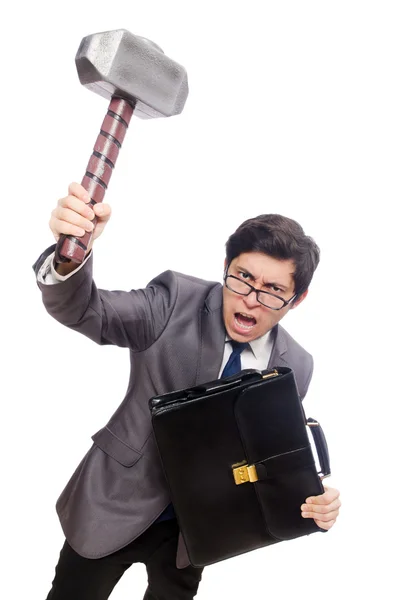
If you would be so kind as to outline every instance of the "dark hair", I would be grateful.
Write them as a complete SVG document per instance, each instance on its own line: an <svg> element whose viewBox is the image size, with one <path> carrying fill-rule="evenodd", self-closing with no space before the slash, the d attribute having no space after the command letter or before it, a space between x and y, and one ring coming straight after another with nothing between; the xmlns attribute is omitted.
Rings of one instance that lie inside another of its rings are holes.
<svg viewBox="0 0 397 600"><path fill-rule="evenodd" d="M227 264L242 253L251 252L261 252L279 260L293 260L295 264L294 280L297 299L304 293L309 286L320 259L320 250L312 238L306 235L299 223L289 218L276 214L265 214L249 219L242 223L226 242L226 254Z"/></svg>

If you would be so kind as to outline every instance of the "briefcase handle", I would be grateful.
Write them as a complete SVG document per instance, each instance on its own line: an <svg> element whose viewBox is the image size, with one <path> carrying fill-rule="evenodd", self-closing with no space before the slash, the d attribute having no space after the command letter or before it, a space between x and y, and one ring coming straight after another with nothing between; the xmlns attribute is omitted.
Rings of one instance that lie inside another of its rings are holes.
<svg viewBox="0 0 397 600"><path fill-rule="evenodd" d="M323 430L318 421L312 418L308 418L306 422L309 427L312 434L315 445L318 458L321 470L319 474L321 478L329 477L331 473L328 448L325 436Z"/></svg>
<svg viewBox="0 0 397 600"><path fill-rule="evenodd" d="M246 369L241 371L237 374L208 382L198 385L187 390L187 398L188 400L203 396L203 395L220 391L225 391L239 386L243 383L259 381L263 379L262 371L254 369Z"/></svg>

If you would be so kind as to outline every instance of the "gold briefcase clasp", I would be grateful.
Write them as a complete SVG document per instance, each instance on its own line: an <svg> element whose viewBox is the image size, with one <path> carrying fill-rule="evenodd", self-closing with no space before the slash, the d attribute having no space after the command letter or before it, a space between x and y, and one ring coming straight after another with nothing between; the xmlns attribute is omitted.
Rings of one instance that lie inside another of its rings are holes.
<svg viewBox="0 0 397 600"><path fill-rule="evenodd" d="M237 466L233 468L233 472L234 478L236 485L240 485L244 483L252 483L258 481L258 477L255 465L248 465L246 464L244 465Z"/></svg>

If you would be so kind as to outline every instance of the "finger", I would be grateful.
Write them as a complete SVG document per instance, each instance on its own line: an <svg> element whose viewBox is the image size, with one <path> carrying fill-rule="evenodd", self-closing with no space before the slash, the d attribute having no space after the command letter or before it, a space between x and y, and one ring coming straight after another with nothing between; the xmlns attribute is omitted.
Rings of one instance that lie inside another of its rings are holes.
<svg viewBox="0 0 397 600"><path fill-rule="evenodd" d="M323 494L316 496L308 497L305 502L308 504L329 504L338 498L340 494L339 491L333 488L326 488L326 490Z"/></svg>
<svg viewBox="0 0 397 600"><path fill-rule="evenodd" d="M93 209L95 213L100 219L101 221L105 221L106 222L110 219L111 213L111 208L109 204L101 203L97 203L99 204L94 205Z"/></svg>
<svg viewBox="0 0 397 600"><path fill-rule="evenodd" d="M85 229L76 226L70 223L51 218L49 223L52 233L57 241L62 234L67 235L71 235L76 237L80 237L84 236L86 232Z"/></svg>
<svg viewBox="0 0 397 600"><path fill-rule="evenodd" d="M68 190L68 194L76 197L82 201L86 203L90 202L90 197L86 190L85 189L81 184L74 182L73 182L69 185Z"/></svg>
<svg viewBox="0 0 397 600"><path fill-rule="evenodd" d="M93 230L93 224L91 220L85 218L74 211L67 208L59 207L52 213L55 220L62 221L72 224L84 229L89 232Z"/></svg>
<svg viewBox="0 0 397 600"><path fill-rule="evenodd" d="M329 530L332 528L336 521L336 520L331 521L327 522L316 520L315 521L316 523L319 527L328 531Z"/></svg>
<svg viewBox="0 0 397 600"><path fill-rule="evenodd" d="M58 201L58 208L65 208L69 209L91 221L94 218L95 214L92 208L74 196L71 195L66 197L62 198Z"/></svg>
<svg viewBox="0 0 397 600"><path fill-rule="evenodd" d="M303 504L301 507L302 512L314 512L318 514L326 513L334 510L338 510L341 506L341 502L340 502L339 498L329 504L325 505L321 504L315 505L317 504Z"/></svg>
<svg viewBox="0 0 397 600"><path fill-rule="evenodd" d="M326 522L333 520L336 520L339 514L339 510L334 510L324 514L319 515L318 513L312 512L302 512L302 517L306 519L310 518L316 520L320 520Z"/></svg>

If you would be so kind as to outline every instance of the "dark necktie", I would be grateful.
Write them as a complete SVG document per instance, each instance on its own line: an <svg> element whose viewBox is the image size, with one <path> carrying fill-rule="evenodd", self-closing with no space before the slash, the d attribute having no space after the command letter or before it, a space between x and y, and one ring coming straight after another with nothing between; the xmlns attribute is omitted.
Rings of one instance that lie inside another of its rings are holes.
<svg viewBox="0 0 397 600"><path fill-rule="evenodd" d="M241 370L241 353L245 348L249 347L249 343L235 342L237 341L232 340L231 343L233 350L225 366L221 375L221 378L227 377L239 373Z"/></svg>

